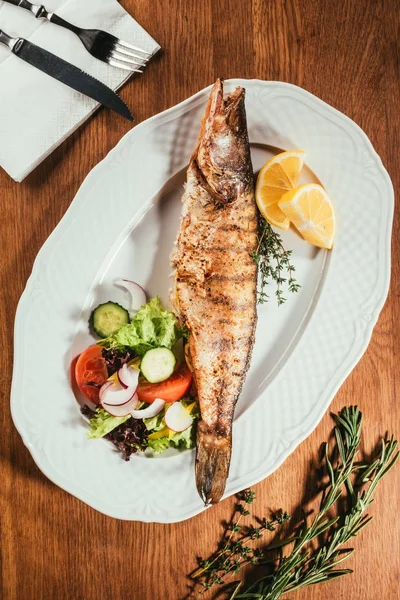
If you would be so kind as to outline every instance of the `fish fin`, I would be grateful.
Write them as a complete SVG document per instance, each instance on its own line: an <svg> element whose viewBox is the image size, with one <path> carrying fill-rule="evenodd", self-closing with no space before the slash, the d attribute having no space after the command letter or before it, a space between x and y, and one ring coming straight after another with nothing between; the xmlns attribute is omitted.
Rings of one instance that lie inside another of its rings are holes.
<svg viewBox="0 0 400 600"><path fill-rule="evenodd" d="M200 421L198 424L197 435L196 474L196 485L199 493L206 505L215 504L220 500L224 492L229 470L231 455L231 435L225 436L218 435L208 430L204 422Z"/></svg>

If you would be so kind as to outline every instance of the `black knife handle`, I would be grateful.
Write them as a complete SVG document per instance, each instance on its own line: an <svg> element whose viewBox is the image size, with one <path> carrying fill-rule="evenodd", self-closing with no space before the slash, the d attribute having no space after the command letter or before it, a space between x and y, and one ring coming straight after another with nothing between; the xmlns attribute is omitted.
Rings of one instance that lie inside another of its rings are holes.
<svg viewBox="0 0 400 600"><path fill-rule="evenodd" d="M14 54L18 55L18 54L22 47L25 41L24 38L14 38L9 36L5 31L0 29L0 44L2 44L9 48Z"/></svg>
<svg viewBox="0 0 400 600"><path fill-rule="evenodd" d="M12 46L13 38L12 38L6 34L3 30L0 29L0 43L6 46L10 49L12 49Z"/></svg>

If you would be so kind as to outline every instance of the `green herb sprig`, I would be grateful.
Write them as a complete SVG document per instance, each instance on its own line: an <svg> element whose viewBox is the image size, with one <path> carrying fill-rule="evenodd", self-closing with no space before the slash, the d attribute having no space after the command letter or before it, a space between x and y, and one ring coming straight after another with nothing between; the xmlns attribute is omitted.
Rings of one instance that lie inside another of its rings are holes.
<svg viewBox="0 0 400 600"><path fill-rule="evenodd" d="M263 552L248 545L253 541L262 538L265 531L272 532L289 520L290 516L285 512L279 513L271 520L259 519L257 525L241 525L242 519L250 514L249 507L255 500L255 493L251 490L247 490L238 496L239 502L235 507L234 515L226 530L223 538L215 555L205 560L200 561L200 566L190 575L194 579L200 579L202 587L198 595L202 594L216 585L226 583L228 576L239 571L244 566L248 564L257 564L263 557Z"/></svg>
<svg viewBox="0 0 400 600"><path fill-rule="evenodd" d="M263 304L267 302L269 297L266 291L267 287L271 280L276 283L276 289L275 294L278 305L282 305L286 300L284 289L285 286L290 293L295 293L299 291L300 286L294 277L295 268L291 262L292 251L285 249L280 235L272 229L271 225L259 215L258 220L258 245L256 251L250 254L250 255L258 267L260 278L258 296L258 303Z"/></svg>
<svg viewBox="0 0 400 600"><path fill-rule="evenodd" d="M354 549L342 547L373 519L365 513L372 501L378 484L398 460L397 441L392 437L382 439L377 459L357 463L362 427L362 416L357 406L345 407L338 415L333 415L336 425L334 429L335 446L330 453L329 443L325 444L323 461L328 477L328 482L324 489L317 514L309 521L305 515L301 524L292 535L248 554L251 560L239 560L235 563L236 557L228 556L234 563L224 563L224 558L231 551L229 538L227 547L223 545L212 561L203 561L201 570L197 570L191 577L202 577L203 589L209 589L217 584L226 582L226 577L233 572L237 572L246 564L251 563L256 570L270 566L270 570L244 591L240 582L235 582L235 589L229 600L249 600L255 597L259 600L277 600L288 593L307 586L327 581L353 572L338 566L353 554ZM345 508L342 515L331 516L339 501L345 495ZM279 557L270 553L291 544L291 551L285 555L281 549ZM258 531L261 537L269 528ZM284 512L285 518L282 523L290 518Z"/></svg>

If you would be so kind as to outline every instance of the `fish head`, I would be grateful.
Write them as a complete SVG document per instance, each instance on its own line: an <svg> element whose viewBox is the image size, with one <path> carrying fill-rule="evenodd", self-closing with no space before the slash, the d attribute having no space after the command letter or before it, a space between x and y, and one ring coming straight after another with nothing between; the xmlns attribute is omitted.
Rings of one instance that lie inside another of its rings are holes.
<svg viewBox="0 0 400 600"><path fill-rule="evenodd" d="M212 89L203 121L198 145L193 155L191 164L194 166L199 183L204 186L214 199L217 206L222 206L233 201L239 196L253 189L253 174L247 129L245 105L245 89L238 87L224 99L222 80L218 79Z"/></svg>

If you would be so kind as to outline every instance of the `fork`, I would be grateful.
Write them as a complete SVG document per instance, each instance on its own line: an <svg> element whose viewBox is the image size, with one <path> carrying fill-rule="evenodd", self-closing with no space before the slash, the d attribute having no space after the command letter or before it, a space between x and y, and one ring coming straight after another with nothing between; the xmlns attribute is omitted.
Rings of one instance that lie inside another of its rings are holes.
<svg viewBox="0 0 400 600"><path fill-rule="evenodd" d="M54 13L47 11L43 5L34 4L26 0L3 0L3 1L30 11L37 19L44 19L70 30L77 35L89 53L96 58L112 66L138 73L143 73L138 67L142 67L146 65L150 56L150 53L140 48L119 39L111 34L101 30L93 29L84 29L76 26L63 19Z"/></svg>

